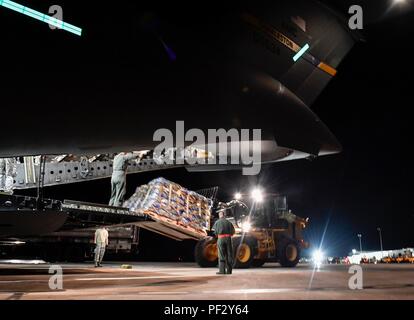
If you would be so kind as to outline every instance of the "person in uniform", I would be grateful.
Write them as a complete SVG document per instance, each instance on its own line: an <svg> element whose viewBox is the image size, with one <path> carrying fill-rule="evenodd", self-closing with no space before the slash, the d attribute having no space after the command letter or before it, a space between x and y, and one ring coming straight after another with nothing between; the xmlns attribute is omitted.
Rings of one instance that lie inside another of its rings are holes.
<svg viewBox="0 0 414 320"><path fill-rule="evenodd" d="M113 164L113 170L111 180L111 197L108 205L115 206L122 206L126 192L126 171L130 160L136 159L142 157L142 153L131 153L121 152L114 157Z"/></svg>
<svg viewBox="0 0 414 320"><path fill-rule="evenodd" d="M109 234L106 228L107 227L101 227L96 230L94 240L95 245L96 243L95 252L95 257L94 259L95 263L95 267L102 267L102 262L105 252L107 244L108 246L109 240Z"/></svg>
<svg viewBox="0 0 414 320"><path fill-rule="evenodd" d="M14 178L16 174L17 162L15 158L0 158L0 190L4 191L6 193L13 194L13 192Z"/></svg>
<svg viewBox="0 0 414 320"><path fill-rule="evenodd" d="M219 219L215 223L212 229L213 229L215 234L218 238L217 242L219 262L219 272L216 274L232 274L233 262L233 254L232 237L235 233L235 229L232 223L225 218L225 209L222 209L219 213Z"/></svg>

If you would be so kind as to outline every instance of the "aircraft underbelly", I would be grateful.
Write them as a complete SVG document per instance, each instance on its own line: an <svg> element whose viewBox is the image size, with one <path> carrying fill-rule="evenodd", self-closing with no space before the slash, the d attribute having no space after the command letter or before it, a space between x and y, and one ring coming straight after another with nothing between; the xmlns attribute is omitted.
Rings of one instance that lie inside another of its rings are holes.
<svg viewBox="0 0 414 320"><path fill-rule="evenodd" d="M24 210L12 210L8 211L0 211L0 236L4 238L17 235L20 236L30 236L46 234L57 230L65 224L68 215L60 211L54 211L50 210L46 211Z"/></svg>
<svg viewBox="0 0 414 320"><path fill-rule="evenodd" d="M151 42L145 43L146 36L142 35L143 46L135 49L125 44L119 48L130 63L126 66L114 59L99 63L95 62L96 56L82 56L76 51L70 65L62 67L60 81L56 81L56 74L34 63L28 68L6 70L2 81L3 99L9 102L3 110L3 117L12 120L2 123L2 131L8 133L7 139L0 139L0 157L45 154L92 154L151 148L157 145L152 136L157 129L167 128L175 132L176 121L184 121L186 129L260 129L271 134L278 146L313 155L340 151L340 146L332 134L308 107L332 77L315 62L326 62L334 69L354 44L353 38L329 10L312 1L278 1L268 7L224 14L213 23L211 19L197 21L194 26L177 23L175 16L169 17L168 39L177 54L177 59L169 61L166 57L152 54ZM312 58L293 61L293 54L309 41ZM108 42L98 34L94 40L105 46ZM335 44L324 38L327 31Z"/></svg>

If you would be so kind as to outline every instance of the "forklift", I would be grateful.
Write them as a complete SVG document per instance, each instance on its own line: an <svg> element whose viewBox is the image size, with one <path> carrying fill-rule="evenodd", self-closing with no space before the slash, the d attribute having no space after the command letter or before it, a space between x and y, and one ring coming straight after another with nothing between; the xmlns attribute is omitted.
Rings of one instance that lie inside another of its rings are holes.
<svg viewBox="0 0 414 320"><path fill-rule="evenodd" d="M309 220L297 216L288 209L287 202L287 197L276 194L264 194L257 188L252 193L252 197L248 197L239 193L235 195L235 199L227 203L219 203L217 207L221 210L225 209L227 219L232 222L235 227L236 232L232 239L233 244L234 260L234 268L262 267L266 262L279 262L282 267L294 267L299 263L301 250L309 248L309 243L304 240L302 233L307 226ZM199 240L195 248L195 259L200 267L215 267L218 263L217 238L210 229L209 236ZM243 198L253 198L249 206L242 202ZM211 227L217 218L217 214L212 214Z"/></svg>

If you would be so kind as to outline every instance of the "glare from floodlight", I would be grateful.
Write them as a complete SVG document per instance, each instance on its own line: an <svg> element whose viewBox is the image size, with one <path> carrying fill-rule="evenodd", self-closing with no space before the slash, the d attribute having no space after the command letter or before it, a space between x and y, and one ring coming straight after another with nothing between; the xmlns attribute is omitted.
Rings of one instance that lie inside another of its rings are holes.
<svg viewBox="0 0 414 320"><path fill-rule="evenodd" d="M234 199L236 200L240 200L242 197L241 193L237 192L236 194L235 192Z"/></svg>
<svg viewBox="0 0 414 320"><path fill-rule="evenodd" d="M261 190L257 188L255 189L251 192L251 195L255 202L261 202L263 199L263 194Z"/></svg>
<svg viewBox="0 0 414 320"><path fill-rule="evenodd" d="M318 265L322 263L323 257L323 252L321 250L317 250L313 253L313 257L315 264L319 264Z"/></svg>
<svg viewBox="0 0 414 320"><path fill-rule="evenodd" d="M248 232L250 231L252 226L250 222L248 221L246 221L242 223L241 228L243 232Z"/></svg>

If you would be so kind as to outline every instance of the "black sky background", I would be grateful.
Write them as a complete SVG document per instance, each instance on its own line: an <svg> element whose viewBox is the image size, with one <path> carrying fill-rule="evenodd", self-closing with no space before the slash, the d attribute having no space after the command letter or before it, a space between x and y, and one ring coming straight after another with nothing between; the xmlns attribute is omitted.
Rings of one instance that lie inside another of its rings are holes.
<svg viewBox="0 0 414 320"><path fill-rule="evenodd" d="M340 66L338 74L321 95L312 107L315 112L337 137L344 149L342 154L318 159L314 161L302 160L265 166L258 177L244 177L237 171L198 173L189 173L184 169L174 169L128 176L128 195L132 194L137 186L157 177L162 176L194 190L217 185L228 192L228 198L237 190L248 191L252 186L259 185L270 191L286 194L289 199L289 206L297 215L310 218L311 223L306 233L314 248L320 246L330 255L345 255L353 248L359 248L357 233L363 234L363 250L379 250L377 227L382 227L384 247L390 249L414 246L413 229L414 225L413 194L413 175L411 154L412 142L412 121L414 60L412 56L414 33L414 15L408 3L405 7L397 7L385 14L385 9L391 1L380 1L354 1L363 5L367 18L367 24L362 33L367 41L357 44ZM60 199L71 199L105 203L109 198L110 188L109 179L45 189L45 196ZM143 239L144 256L159 260L167 244L172 250L171 259L183 252L187 255L194 243L178 244L173 241L146 233ZM87 17L87 13L94 12L65 2L65 16L76 25L77 20L97 19L99 15ZM346 14L349 1L324 1L333 5ZM7 18L12 24L11 13L0 9L0 19ZM42 31L35 34L51 32L47 27L39 26ZM24 24L26 17L15 17L19 23ZM46 4L40 4L37 9L47 8ZM58 61L59 57L53 54L52 61ZM103 58L95 57L100 64ZM23 24L12 28L24 28ZM54 66L44 67L51 71ZM14 32L8 34L3 36L10 37ZM39 27L32 23L31 28ZM54 1L57 5L63 1Z"/></svg>

